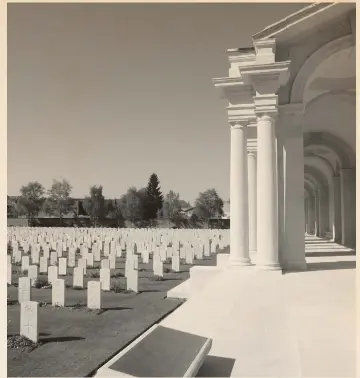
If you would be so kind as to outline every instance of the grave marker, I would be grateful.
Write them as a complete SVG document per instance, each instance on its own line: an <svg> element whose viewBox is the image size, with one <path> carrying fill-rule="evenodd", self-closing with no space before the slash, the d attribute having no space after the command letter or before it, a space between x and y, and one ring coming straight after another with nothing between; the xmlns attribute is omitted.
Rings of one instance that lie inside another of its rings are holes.
<svg viewBox="0 0 360 378"><path fill-rule="evenodd" d="M73 287L79 287L83 288L84 282L84 272L82 267L75 267L73 271Z"/></svg>
<svg viewBox="0 0 360 378"><path fill-rule="evenodd" d="M87 293L87 307L90 309L101 309L101 282L97 281L90 281L88 282Z"/></svg>
<svg viewBox="0 0 360 378"><path fill-rule="evenodd" d="M63 275L67 275L67 258L59 258L59 261L58 274L62 276Z"/></svg>
<svg viewBox="0 0 360 378"><path fill-rule="evenodd" d="M52 306L57 306L64 307L65 305L65 280L61 279L55 279L52 284Z"/></svg>
<svg viewBox="0 0 360 378"><path fill-rule="evenodd" d="M110 291L110 269L108 268L101 268L100 271L100 277L101 287L103 291Z"/></svg>
<svg viewBox="0 0 360 378"><path fill-rule="evenodd" d="M24 302L31 301L31 281L29 277L21 277L19 278L18 289L18 302L20 303Z"/></svg>
<svg viewBox="0 0 360 378"><path fill-rule="evenodd" d="M20 335L27 338L37 344L39 338L38 317L38 309L39 305L38 302L27 301L21 303L20 320Z"/></svg>

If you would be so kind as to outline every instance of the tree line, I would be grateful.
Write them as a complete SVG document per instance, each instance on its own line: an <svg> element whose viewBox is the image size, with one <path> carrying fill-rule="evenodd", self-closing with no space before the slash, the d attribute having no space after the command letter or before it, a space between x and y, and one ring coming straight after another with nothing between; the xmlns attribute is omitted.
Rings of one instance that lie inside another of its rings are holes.
<svg viewBox="0 0 360 378"><path fill-rule="evenodd" d="M64 216L76 218L83 216L89 217L93 226L101 226L103 219L115 219L119 227L124 227L126 222L130 222L132 226L143 227L153 227L161 223L171 223L177 227L187 221L195 223L207 222L210 218L223 216L223 201L214 189L209 189L199 194L195 202L191 217L186 217L181 210L191 207L189 203L180 199L180 194L171 190L164 196L161 190L159 178L154 172L150 177L145 188L130 187L127 192L118 199L105 199L102 185L94 185L90 187L88 195L80 201L75 200L71 195L72 187L67 180L54 180L50 188L46 191L42 184L36 181L31 182L20 188L20 195L14 199L8 196L8 218L16 218L23 215L30 220L36 218L41 211L51 217L56 217L60 219L60 226Z"/></svg>

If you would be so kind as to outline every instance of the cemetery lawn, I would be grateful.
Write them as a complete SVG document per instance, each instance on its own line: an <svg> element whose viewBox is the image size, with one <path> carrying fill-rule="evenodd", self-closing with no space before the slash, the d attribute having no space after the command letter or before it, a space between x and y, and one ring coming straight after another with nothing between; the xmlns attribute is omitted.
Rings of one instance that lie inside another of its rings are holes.
<svg viewBox="0 0 360 378"><path fill-rule="evenodd" d="M181 305L183 301L171 299L165 299L167 291L189 278L189 265L180 264L180 273L169 272L164 274L164 281L154 281L149 278L153 276L152 267L152 258L148 264L139 263L139 293L128 293L102 292L102 307L104 311L99 314L86 310L87 290L72 290L72 268L68 268L68 276L58 276L64 279L70 287L65 289L65 308L51 308L51 289L32 289L32 300L49 304L39 307L39 320L40 346L29 352L8 348L7 366L8 377L52 377L56 376L67 377L84 377L93 375L102 364L150 327ZM17 287L11 285L8 289L8 304L7 308L8 336L19 335L20 325L20 306L17 301ZM117 258L115 272L118 276L110 279L125 285L127 280L123 277L125 258ZM216 255L212 256L203 260L195 260L196 265L215 265ZM20 267L14 267L13 280L16 284L20 275ZM98 270L100 263L96 262L93 268L88 268L87 273ZM99 278L85 277L84 288L89 280L98 282ZM171 264L164 264L164 271L171 268Z"/></svg>

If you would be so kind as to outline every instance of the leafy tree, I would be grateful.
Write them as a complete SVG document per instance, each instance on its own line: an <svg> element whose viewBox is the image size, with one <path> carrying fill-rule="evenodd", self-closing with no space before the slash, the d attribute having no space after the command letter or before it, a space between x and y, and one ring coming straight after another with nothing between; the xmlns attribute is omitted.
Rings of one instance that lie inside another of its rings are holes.
<svg viewBox="0 0 360 378"><path fill-rule="evenodd" d="M93 222L96 228L98 221L105 218L106 211L105 210L105 199L103 195L103 187L94 185L89 189L90 196L86 197L83 202L83 206L86 212L90 217L91 221Z"/></svg>
<svg viewBox="0 0 360 378"><path fill-rule="evenodd" d="M163 195L160 189L160 185L158 176L154 173L150 176L146 190L146 207L145 205L146 211L146 219L154 219L157 217L158 211L162 209L163 203Z"/></svg>
<svg viewBox="0 0 360 378"><path fill-rule="evenodd" d="M174 191L170 190L166 195L163 204L162 214L165 219L174 220L180 218L181 204L181 202L179 198L179 193L175 193Z"/></svg>
<svg viewBox="0 0 360 378"><path fill-rule="evenodd" d="M134 187L130 187L125 195L123 195L118 203L121 212L124 219L134 222L138 221L143 220L144 216L144 191L139 191Z"/></svg>
<svg viewBox="0 0 360 378"><path fill-rule="evenodd" d="M107 202L106 211L106 216L111 219L115 219L115 214L116 208L111 199Z"/></svg>
<svg viewBox="0 0 360 378"><path fill-rule="evenodd" d="M200 193L195 202L195 206L194 213L199 219L203 220L207 220L212 217L223 216L223 208L224 204L222 199L220 198L215 189L209 189L204 192Z"/></svg>
<svg viewBox="0 0 360 378"><path fill-rule="evenodd" d="M16 210L19 215L26 215L29 220L34 217L38 214L42 207L44 200L44 192L45 192L44 188L40 183L35 181L36 182L29 182L26 186L22 186L20 190L21 195L19 197L16 204Z"/></svg>
<svg viewBox="0 0 360 378"><path fill-rule="evenodd" d="M47 214L59 216L61 220L65 214L69 213L74 210L74 206L75 202L70 196L72 189L71 184L65 179L61 181L54 180L52 185L48 192L48 196L44 202L43 209Z"/></svg>
<svg viewBox="0 0 360 378"><path fill-rule="evenodd" d="M179 203L181 208L189 208L191 207L190 203L184 200L179 199Z"/></svg>
<svg viewBox="0 0 360 378"><path fill-rule="evenodd" d="M16 201L12 198L9 196L7 196L7 218L17 218L18 214L17 212Z"/></svg>

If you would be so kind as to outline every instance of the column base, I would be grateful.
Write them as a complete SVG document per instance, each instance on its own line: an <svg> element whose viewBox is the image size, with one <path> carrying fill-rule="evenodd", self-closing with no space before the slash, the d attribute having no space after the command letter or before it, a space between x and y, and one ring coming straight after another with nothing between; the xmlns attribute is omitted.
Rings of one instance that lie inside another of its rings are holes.
<svg viewBox="0 0 360 378"><path fill-rule="evenodd" d="M252 262L251 262L250 258L238 259L234 260L230 258L228 262L228 267L244 267L253 266Z"/></svg>

